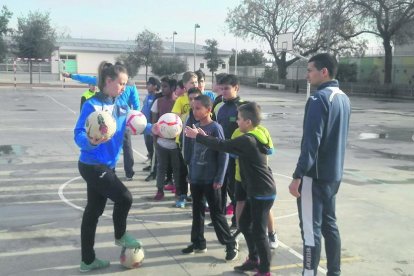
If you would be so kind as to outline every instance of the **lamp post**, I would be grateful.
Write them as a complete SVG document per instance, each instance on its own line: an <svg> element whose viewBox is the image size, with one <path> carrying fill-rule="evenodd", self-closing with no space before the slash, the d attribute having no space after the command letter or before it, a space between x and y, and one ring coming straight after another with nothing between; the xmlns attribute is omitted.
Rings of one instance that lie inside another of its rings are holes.
<svg viewBox="0 0 414 276"><path fill-rule="evenodd" d="M173 33L173 54L175 57L175 35L179 34L175 31Z"/></svg>
<svg viewBox="0 0 414 276"><path fill-rule="evenodd" d="M196 68L196 32L197 28L200 28L200 25L199 24L195 24L194 27L194 64L193 68L194 72Z"/></svg>
<svg viewBox="0 0 414 276"><path fill-rule="evenodd" d="M238 55L238 48L237 41L237 37L235 38L236 42L235 57L235 73L233 74L237 75L238 73L238 59L237 61Z"/></svg>

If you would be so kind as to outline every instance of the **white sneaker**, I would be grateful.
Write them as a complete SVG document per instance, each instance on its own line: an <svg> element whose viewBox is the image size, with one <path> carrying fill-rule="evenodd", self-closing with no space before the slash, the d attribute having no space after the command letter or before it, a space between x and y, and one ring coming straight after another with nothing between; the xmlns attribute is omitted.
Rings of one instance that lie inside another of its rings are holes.
<svg viewBox="0 0 414 276"><path fill-rule="evenodd" d="M269 245L271 249L275 249L278 248L279 244L277 235L274 231L273 233L268 233Z"/></svg>

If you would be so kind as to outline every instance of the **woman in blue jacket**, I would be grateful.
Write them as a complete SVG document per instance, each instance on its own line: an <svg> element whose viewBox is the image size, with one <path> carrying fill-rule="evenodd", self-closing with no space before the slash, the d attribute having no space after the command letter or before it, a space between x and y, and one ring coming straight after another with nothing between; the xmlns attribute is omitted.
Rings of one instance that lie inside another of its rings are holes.
<svg viewBox="0 0 414 276"><path fill-rule="evenodd" d="M128 181L132 180L135 173L133 168L134 166L134 160L133 151L131 143L131 135L127 130L124 135L123 147L124 167L126 178ZM123 92L119 97L126 100L131 108L135 110L140 110L140 105L139 94L135 84L132 82L128 82ZM63 77L70 78L77 81L91 85L97 86L98 80L96 76L92 76L66 73L62 73ZM116 64L123 65L117 62ZM82 107L84 101L81 104Z"/></svg>
<svg viewBox="0 0 414 276"><path fill-rule="evenodd" d="M85 102L74 130L74 138L81 151L78 164L79 172L87 184L87 203L83 216L81 228L81 242L82 260L80 266L80 271L85 272L95 269L109 266L109 261L101 260L95 257L94 246L95 235L98 219L102 215L108 198L114 202L113 219L115 234L115 245L131 248L141 247L141 243L126 232L126 224L128 213L132 204L132 196L130 192L117 176L114 171L122 146L125 129L125 122L129 108L127 100L119 96L125 88L128 78L127 72L124 66L103 62L99 68L98 86L100 91L96 95ZM95 111L106 111L111 113L116 120L117 126L114 136L108 140L88 137L85 127L85 123L89 115Z"/></svg>

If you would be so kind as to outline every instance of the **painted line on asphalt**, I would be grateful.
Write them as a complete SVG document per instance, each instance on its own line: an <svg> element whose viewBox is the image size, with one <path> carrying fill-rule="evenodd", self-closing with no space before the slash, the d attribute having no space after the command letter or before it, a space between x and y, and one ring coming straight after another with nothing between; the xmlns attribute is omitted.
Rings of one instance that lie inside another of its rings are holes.
<svg viewBox="0 0 414 276"><path fill-rule="evenodd" d="M75 115L77 114L77 112L71 109L71 108L60 102L51 96L46 94L42 94L45 96L49 98L57 104L65 108Z"/></svg>
<svg viewBox="0 0 414 276"><path fill-rule="evenodd" d="M68 205L78 210L84 211L84 208L80 207L73 203L65 197L63 192L65 187L72 182L81 178L82 177L78 176L62 184L59 188L58 194L62 201ZM285 244L279 240L279 244L283 247L288 250L288 252L292 254L302 260L303 260L303 255L293 249ZM168 222L162 222L156 221L144 220L134 219L137 221L149 223L169 224L190 225L192 224L190 223ZM280 219L297 215L297 213L293 213L295 214L286 215L281 217L276 217L276 219L280 220ZM322 267L318 267L318 271L321 273L326 275L327 271L323 268ZM282 175L284 174L273 173L273 175L284 177L290 179L292 178L290 176ZM147 158L144 155L134 149L133 150L133 151L143 158ZM109 215L104 213L102 216L108 217L112 217Z"/></svg>
<svg viewBox="0 0 414 276"><path fill-rule="evenodd" d="M302 268L303 263L297 263L293 264L283 265L275 266L273 266L269 269L272 271L283 270L294 268ZM344 257L346 258L341 258L341 263L349 263L358 261L362 260L358 257ZM327 261L325 260L321 260L320 263L323 264L327 264Z"/></svg>

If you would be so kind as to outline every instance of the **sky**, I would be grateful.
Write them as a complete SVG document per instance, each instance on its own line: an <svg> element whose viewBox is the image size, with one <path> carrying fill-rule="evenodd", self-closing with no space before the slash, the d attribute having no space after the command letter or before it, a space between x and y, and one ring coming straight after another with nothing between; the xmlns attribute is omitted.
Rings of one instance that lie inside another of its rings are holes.
<svg viewBox="0 0 414 276"><path fill-rule="evenodd" d="M225 22L229 9L237 6L242 1L234 0L199 0L193 1L185 0L90 0L1 0L0 5L5 5L13 14L8 27L17 28L17 17L26 17L29 11L49 12L52 24L59 33L65 32L74 38L85 38L123 40L131 40L136 38L137 34L146 29L157 34L163 41L172 41L172 35L175 30L178 34L174 37L176 42L185 42L194 43L194 26L197 22L201 27L197 30L196 43L204 45L205 39L217 39L219 48L224 50L239 49L258 49L266 52L269 48L265 42L237 39L229 31Z"/></svg>

